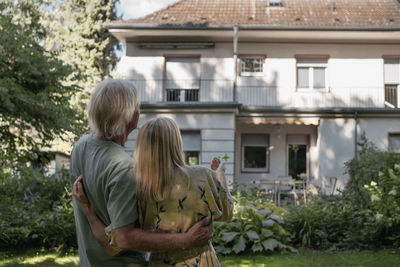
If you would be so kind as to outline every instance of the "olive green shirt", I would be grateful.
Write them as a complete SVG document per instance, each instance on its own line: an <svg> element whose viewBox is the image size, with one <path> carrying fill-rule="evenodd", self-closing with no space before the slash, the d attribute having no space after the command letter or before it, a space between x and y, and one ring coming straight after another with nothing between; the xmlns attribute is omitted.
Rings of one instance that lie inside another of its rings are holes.
<svg viewBox="0 0 400 267"><path fill-rule="evenodd" d="M125 226L135 222L138 218L136 195L135 194L133 164L132 158L125 152L121 146L113 142L103 141L99 140L91 135L85 135L78 141L73 150L71 156L70 175L71 185L79 175L83 175L83 181L85 192L97 215L105 225L111 225L113 229ZM114 257L108 256L93 235L87 219L78 202L73 198L73 202L80 260L80 266L94 266L98 267L105 266L140 266L144 259L144 254L137 252L124 252Z"/></svg>

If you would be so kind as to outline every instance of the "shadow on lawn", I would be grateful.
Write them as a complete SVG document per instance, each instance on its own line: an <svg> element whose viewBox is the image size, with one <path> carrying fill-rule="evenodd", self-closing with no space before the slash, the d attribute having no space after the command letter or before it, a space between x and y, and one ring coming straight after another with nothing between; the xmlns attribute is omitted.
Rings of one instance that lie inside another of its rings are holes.
<svg viewBox="0 0 400 267"><path fill-rule="evenodd" d="M78 266L78 263L75 263L77 264L71 262L66 264L64 263L58 263L54 260L56 259L47 259L43 261L36 261L33 263L23 263L16 261L4 264L5 265L0 265L2 267L11 267L24 266L29 267L27 266L32 266L51 267L49 266L56 267L60 266L67 267L74 267Z"/></svg>

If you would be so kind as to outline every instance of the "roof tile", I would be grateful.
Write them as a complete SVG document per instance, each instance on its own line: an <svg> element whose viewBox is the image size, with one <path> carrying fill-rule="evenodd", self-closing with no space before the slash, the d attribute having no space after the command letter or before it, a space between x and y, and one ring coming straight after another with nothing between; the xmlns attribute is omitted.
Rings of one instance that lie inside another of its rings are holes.
<svg viewBox="0 0 400 267"><path fill-rule="evenodd" d="M400 3L396 2L400 0L283 0L283 7L269 7L266 0L182 0L163 9L141 18L121 21L114 21L113 23L165 25L252 25L303 26L392 26L400 25Z"/></svg>

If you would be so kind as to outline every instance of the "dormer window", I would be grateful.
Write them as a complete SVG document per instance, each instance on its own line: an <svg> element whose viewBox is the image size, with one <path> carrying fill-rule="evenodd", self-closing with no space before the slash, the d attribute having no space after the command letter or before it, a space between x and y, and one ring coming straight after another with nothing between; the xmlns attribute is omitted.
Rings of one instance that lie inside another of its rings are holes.
<svg viewBox="0 0 400 267"><path fill-rule="evenodd" d="M282 1L284 0L267 0L267 3L269 7L283 7L283 3Z"/></svg>

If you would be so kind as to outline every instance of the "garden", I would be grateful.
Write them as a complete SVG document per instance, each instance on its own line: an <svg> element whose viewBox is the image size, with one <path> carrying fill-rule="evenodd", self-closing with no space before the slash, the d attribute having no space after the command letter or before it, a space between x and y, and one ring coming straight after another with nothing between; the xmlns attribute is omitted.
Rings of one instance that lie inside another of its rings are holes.
<svg viewBox="0 0 400 267"><path fill-rule="evenodd" d="M234 217L231 223L214 222L214 245L223 266L400 266L400 197L400 154L379 151L364 136L359 144L359 159L347 162L344 168L351 178L345 189L334 195L315 195L308 202L293 206L278 207L266 199L262 191L253 186L245 190L233 190L235 205ZM67 173L49 179L31 168L22 168L17 172L2 176L0 192L2 197L0 201L0 241L1 257L0 266L31 266L37 264L41 266L76 266L78 261L73 213L71 202L71 191Z"/></svg>
<svg viewBox="0 0 400 267"><path fill-rule="evenodd" d="M79 266L69 173L62 171L51 176L47 175L39 168L32 168L32 160L45 162L40 153L42 148L58 146L63 151L62 144L70 145L87 130L84 110L88 97L88 91L101 80L109 76L111 69L117 62L118 42L102 25L117 18L114 1L98 0L90 1L0 0L0 219L0 266ZM346 163L342 170L350 177L345 189L332 195L315 194L299 205L278 207L266 198L264 192L253 186L246 188L234 186L232 194L235 202L234 219L229 223L215 222L213 243L223 266L400 266L400 155L379 150L364 137L360 139L357 158Z"/></svg>

